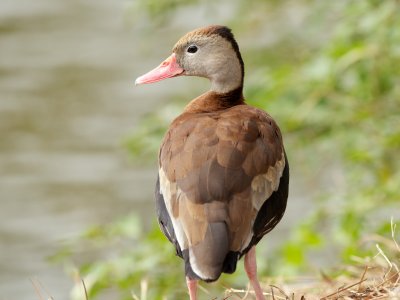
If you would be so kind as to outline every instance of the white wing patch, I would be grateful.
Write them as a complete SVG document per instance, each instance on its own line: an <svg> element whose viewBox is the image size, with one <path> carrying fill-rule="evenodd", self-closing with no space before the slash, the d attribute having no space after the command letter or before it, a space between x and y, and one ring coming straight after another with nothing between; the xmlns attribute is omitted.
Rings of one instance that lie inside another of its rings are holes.
<svg viewBox="0 0 400 300"><path fill-rule="evenodd" d="M278 190L281 176L285 167L285 156L282 152L282 159L276 162L274 166L269 167L268 171L266 173L258 175L252 180L251 185L251 199L254 209L258 212L261 208L265 201L271 196L273 192ZM252 230L251 230L244 243L241 249L242 251L247 248L254 234ZM252 229L255 221L253 218L251 227Z"/></svg>
<svg viewBox="0 0 400 300"><path fill-rule="evenodd" d="M181 192L178 188L176 182L170 182L167 177L163 169L161 168L159 169L160 187L160 192L163 196L166 207L171 220L173 224L173 226L178 243L182 251L188 247L188 243L186 235L183 229L182 225L174 216L172 210L172 202L176 202Z"/></svg>

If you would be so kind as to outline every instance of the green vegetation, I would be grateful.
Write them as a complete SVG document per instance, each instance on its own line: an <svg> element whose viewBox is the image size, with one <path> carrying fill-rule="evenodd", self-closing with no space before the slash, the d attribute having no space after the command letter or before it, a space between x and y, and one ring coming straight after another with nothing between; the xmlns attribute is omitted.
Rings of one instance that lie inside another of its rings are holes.
<svg viewBox="0 0 400 300"><path fill-rule="evenodd" d="M400 4L397 0L325 1L300 1L304 18L296 32L282 30L279 39L266 45L256 44L246 52L242 50L248 71L245 94L249 103L268 111L280 124L294 175L302 176L314 200L312 211L304 212L304 220L291 231L290 238L267 258L268 268L262 266L261 275L289 275L312 272L310 255L332 252L338 262L351 263L354 257L373 255L377 252L374 244L378 235L390 237L390 218L399 223L400 217ZM124 230L120 228L138 228L139 222L134 217L108 226L94 229L83 239L86 244L105 251L113 257L90 262L80 267L80 274L86 278L91 299L106 287L117 286L123 299L132 299L131 290L140 295L140 281L147 280L149 299L161 299L161 295L167 295L169 299L183 298L185 294L184 281L181 265L174 257L173 249L156 227L148 234L136 229ZM185 103L174 103L146 118L126 144L135 156L155 157L163 133L171 118L170 110L178 111ZM236 6L243 17L229 23L239 40L246 32L268 30L266 12L272 15L294 5L292 1L243 1ZM223 285L244 287L246 282L240 270L236 275L223 277L214 287L221 293ZM153 2L148 11L153 17L162 13L163 9ZM162 5L169 7L170 2L179 7L180 1L161 1ZM141 9L146 8L145 1L139 1ZM191 5L202 5L200 1L191 1Z"/></svg>

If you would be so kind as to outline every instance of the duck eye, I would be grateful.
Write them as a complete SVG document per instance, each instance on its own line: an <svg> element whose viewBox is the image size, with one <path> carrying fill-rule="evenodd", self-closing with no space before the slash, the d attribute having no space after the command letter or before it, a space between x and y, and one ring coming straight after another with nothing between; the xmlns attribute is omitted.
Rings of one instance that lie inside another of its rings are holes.
<svg viewBox="0 0 400 300"><path fill-rule="evenodd" d="M191 45L187 48L187 52L190 53L196 53L198 49L197 46L193 45Z"/></svg>

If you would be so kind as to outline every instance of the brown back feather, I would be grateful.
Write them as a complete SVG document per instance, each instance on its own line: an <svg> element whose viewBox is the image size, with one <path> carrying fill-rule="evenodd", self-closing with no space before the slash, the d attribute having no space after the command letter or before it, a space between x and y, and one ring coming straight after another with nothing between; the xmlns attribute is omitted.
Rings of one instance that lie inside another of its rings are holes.
<svg viewBox="0 0 400 300"><path fill-rule="evenodd" d="M225 110L214 112L197 114L191 113L184 113L173 122L162 143L159 160L160 167L165 173L168 181L174 182L183 195L178 199L171 199L179 211L176 216L185 224L185 232L188 236L188 246L201 242L205 237L207 228L206 224L214 222L225 222L228 226L230 250L237 251L243 246L244 240L250 232L258 211L254 207L251 199L252 181L257 175L264 174L279 161L283 159L283 144L279 129L273 120L267 113L246 105L238 105Z"/></svg>

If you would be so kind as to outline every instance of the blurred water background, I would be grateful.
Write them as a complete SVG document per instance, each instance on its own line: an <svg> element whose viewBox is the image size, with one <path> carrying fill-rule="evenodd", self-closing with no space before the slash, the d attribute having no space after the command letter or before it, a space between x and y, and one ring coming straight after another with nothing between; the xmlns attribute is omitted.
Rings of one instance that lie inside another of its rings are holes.
<svg viewBox="0 0 400 300"><path fill-rule="evenodd" d="M55 253L63 241L79 234L90 224L107 222L129 211L148 212L152 209L152 194L155 171L153 167L132 167L121 147L121 140L134 126L141 115L154 108L166 98L161 97L163 88L151 90L135 89L133 83L136 75L154 62L151 56L165 52L161 47L148 51L148 55L143 55L145 47L138 30L128 24L125 17L126 11L124 2L100 1L55 1L51 0L23 1L4 0L0 4L0 201L0 299L32 299L36 297L29 278L38 278L48 289L55 299L67 299L72 283L61 267L47 263L46 257ZM146 40L164 38L160 35Z"/></svg>

